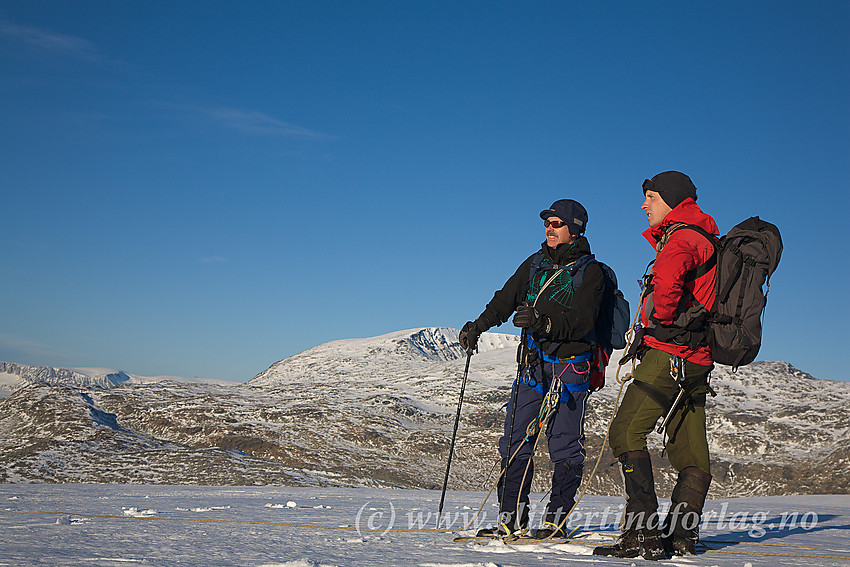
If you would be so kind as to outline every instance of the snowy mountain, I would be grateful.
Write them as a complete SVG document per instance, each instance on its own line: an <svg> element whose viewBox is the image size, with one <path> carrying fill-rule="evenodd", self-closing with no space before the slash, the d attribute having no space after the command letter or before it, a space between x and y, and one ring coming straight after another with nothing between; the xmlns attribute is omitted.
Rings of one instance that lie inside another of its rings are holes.
<svg viewBox="0 0 850 567"><path fill-rule="evenodd" d="M374 338L333 341L277 362L245 384L165 381L147 383L123 372L90 373L62 369L23 371L17 365L0 365L2 375L34 377L19 384L0 404L0 482L108 482L174 484L275 484L297 486L342 486L438 488L442 482L465 360L454 329L428 328L395 332ZM783 362L757 362L732 373L722 366L713 372L712 385L719 395L709 400L709 436L713 458L712 497L829 493L846 493L850 484L850 455L845 440L850 430L848 383L815 379ZM496 448L510 387L516 371L517 336L486 332L471 363L449 487L457 489L488 489L495 480ZM599 452L618 390L612 362L607 386L593 397L587 420L589 472ZM607 450L589 489L594 494L620 494L620 478ZM545 492L549 477L545 444L540 444L535 489ZM663 465L655 476L662 495L671 489L675 471ZM650 448L662 465L660 436L652 436ZM128 376L113 383L105 376Z"/></svg>
<svg viewBox="0 0 850 567"><path fill-rule="evenodd" d="M33 366L10 363L0 362L0 398L7 396L14 390L29 384L56 385L90 389L105 389L122 384L142 384L162 382L167 381L189 383L213 383L223 385L231 383L223 380L166 376L144 376L128 374L121 370L102 368L59 368L44 366Z"/></svg>
<svg viewBox="0 0 850 567"><path fill-rule="evenodd" d="M10 363L0 362L0 394L8 395L12 390L30 383L35 383L47 385L64 385L82 388L109 388L130 381L131 377L122 371L107 369L70 369L41 366L29 366Z"/></svg>

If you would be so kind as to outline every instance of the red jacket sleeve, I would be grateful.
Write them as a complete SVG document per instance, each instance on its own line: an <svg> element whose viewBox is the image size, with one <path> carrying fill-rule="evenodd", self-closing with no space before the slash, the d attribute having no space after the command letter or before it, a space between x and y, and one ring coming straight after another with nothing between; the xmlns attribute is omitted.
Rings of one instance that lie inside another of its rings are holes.
<svg viewBox="0 0 850 567"><path fill-rule="evenodd" d="M658 256L653 267L653 299L656 319L665 324L671 324L676 317L681 300L684 294L686 285L693 288L691 292L706 308L710 308L713 301L712 293L715 274L714 270L699 280L685 284L685 276L687 272L702 264L710 258L714 251L713 245L703 236L693 230L681 229L673 234Z"/></svg>

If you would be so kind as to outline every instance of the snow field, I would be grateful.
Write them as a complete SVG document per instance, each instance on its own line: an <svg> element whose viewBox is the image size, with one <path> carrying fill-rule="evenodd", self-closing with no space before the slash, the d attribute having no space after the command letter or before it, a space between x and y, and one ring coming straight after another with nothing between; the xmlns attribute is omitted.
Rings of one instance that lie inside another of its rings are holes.
<svg viewBox="0 0 850 567"><path fill-rule="evenodd" d="M342 567L379 565L437 567L480 567L547 566L563 564L634 565L641 560L607 560L590 555L596 542L609 541L616 531L613 526L586 532L587 539L567 543L521 544L453 542L463 525L456 524L452 533L434 530L434 521L420 529L420 519L434 520L440 492L420 490L388 490L353 488L230 487L135 485L4 485L0 486L0 565L29 566L54 565L108 566L134 564L173 566ZM714 550L695 557L673 559L667 564L726 567L791 565L822 566L850 565L850 495L730 499L708 502L703 535ZM485 495L477 492L448 492L444 513L466 519L476 511ZM579 523L592 516L597 522L605 509L611 513L611 522L622 501L618 498L587 496L581 504ZM495 509L490 502L484 507L492 516ZM538 503L542 495L534 495L532 501Z"/></svg>

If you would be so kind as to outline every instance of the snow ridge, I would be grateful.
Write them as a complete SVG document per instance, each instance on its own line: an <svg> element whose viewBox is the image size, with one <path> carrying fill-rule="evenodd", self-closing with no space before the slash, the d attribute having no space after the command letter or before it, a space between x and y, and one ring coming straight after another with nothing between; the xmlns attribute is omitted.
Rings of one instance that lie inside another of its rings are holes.
<svg viewBox="0 0 850 567"><path fill-rule="evenodd" d="M188 378L172 376L144 376L127 373L117 369L89 367L83 368L62 368L46 366L34 366L5 362L0 362L0 398L7 396L17 389L33 384L63 386L87 389L107 389L126 384L141 384L156 383L168 381L183 383L203 383L223 385L236 385L232 381L198 378Z"/></svg>
<svg viewBox="0 0 850 567"><path fill-rule="evenodd" d="M31 366L0 362L0 375L5 375L4 385L10 386L19 386L25 383L51 385L65 385L84 388L107 389L130 381L131 377L123 371L98 368L75 368L69 369L44 366Z"/></svg>

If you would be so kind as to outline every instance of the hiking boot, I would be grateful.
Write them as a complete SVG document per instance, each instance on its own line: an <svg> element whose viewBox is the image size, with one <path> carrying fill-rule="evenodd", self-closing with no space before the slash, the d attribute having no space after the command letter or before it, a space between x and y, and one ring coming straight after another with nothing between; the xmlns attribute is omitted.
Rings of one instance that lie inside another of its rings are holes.
<svg viewBox="0 0 850 567"><path fill-rule="evenodd" d="M665 550L659 530L638 529L640 530L630 530L622 533L612 545L604 546L597 546L593 551L593 555L602 556L608 556L620 558L635 558L639 556L649 560L659 560L668 558Z"/></svg>
<svg viewBox="0 0 850 567"><path fill-rule="evenodd" d="M662 532L658 529L657 498L655 493L650 454L644 450L627 452L618 457L621 467L626 495L626 504L622 522L623 532L612 545L596 547L592 554L622 558L634 558L639 556L651 560L666 559L667 555L662 539Z"/></svg>
<svg viewBox="0 0 850 567"><path fill-rule="evenodd" d="M496 538L505 536L509 535L504 525L497 525L486 528L482 528L476 533L476 537L491 537Z"/></svg>
<svg viewBox="0 0 850 567"><path fill-rule="evenodd" d="M695 555L699 534L699 525L704 504L712 476L697 467L688 467L680 471L676 485L671 496L671 506L665 519L663 531L665 547L673 554L679 556Z"/></svg>
<svg viewBox="0 0 850 567"><path fill-rule="evenodd" d="M526 532L528 523L528 512L526 507L523 507L523 512L519 519L516 511L502 511L499 515L499 524L479 530L476 534L477 537L504 537L504 536L521 534Z"/></svg>
<svg viewBox="0 0 850 567"><path fill-rule="evenodd" d="M670 553L676 556L692 556L696 555L696 548L697 538L684 537L674 534L669 540L665 540L665 542L669 541Z"/></svg>
<svg viewBox="0 0 850 567"><path fill-rule="evenodd" d="M557 529L560 525L564 524L567 516L575 505L575 495L581 483L583 469L582 465L570 465L564 461L554 463L551 495L544 514L541 529L536 530L532 536L537 539L546 539L550 537L566 538L569 532L565 529Z"/></svg>
<svg viewBox="0 0 850 567"><path fill-rule="evenodd" d="M559 528L558 525L547 522L539 529L534 531L531 535L532 538L542 540L552 538L568 538L568 533L564 527Z"/></svg>
<svg viewBox="0 0 850 567"><path fill-rule="evenodd" d="M621 525L624 532L643 530L656 530L660 527L657 510L658 504L654 486L654 480L650 455L646 450L641 451L630 451L617 457L620 462L626 496L626 504Z"/></svg>

